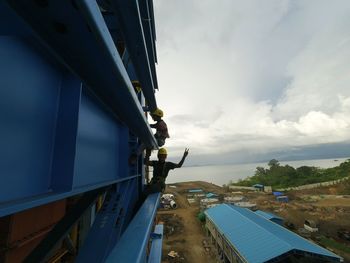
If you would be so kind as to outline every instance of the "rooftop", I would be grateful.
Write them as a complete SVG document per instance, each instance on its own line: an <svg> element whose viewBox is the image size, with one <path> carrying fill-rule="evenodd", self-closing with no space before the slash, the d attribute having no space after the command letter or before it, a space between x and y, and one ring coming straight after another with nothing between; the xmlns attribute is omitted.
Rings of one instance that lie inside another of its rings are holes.
<svg viewBox="0 0 350 263"><path fill-rule="evenodd" d="M275 214L260 210L256 210L258 211L255 211L255 213L269 220L276 218L275 219L283 220L284 219L276 215Z"/></svg>
<svg viewBox="0 0 350 263"><path fill-rule="evenodd" d="M261 216L247 209L227 204L222 204L205 211L206 216L215 224L219 232L221 232L247 262L265 262L278 257L291 253L305 254L335 262L341 262L343 259L337 255L299 236L285 228L268 220Z"/></svg>

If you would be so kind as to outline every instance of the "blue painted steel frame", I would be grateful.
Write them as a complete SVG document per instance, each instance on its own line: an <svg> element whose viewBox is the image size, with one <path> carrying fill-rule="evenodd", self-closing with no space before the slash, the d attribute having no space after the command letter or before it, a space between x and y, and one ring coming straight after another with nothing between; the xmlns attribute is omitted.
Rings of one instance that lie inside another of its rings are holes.
<svg viewBox="0 0 350 263"><path fill-rule="evenodd" d="M148 145L156 145L155 140L130 81L129 75L124 66L99 9L95 1L76 1L78 7L70 1L41 1L9 0L0 2L0 101L1 138L0 161L1 182L0 187L0 217L111 184L133 181L129 191L126 222L131 218L130 208L134 205L142 188L143 180L142 165L128 166L128 158L130 151L129 136L130 130ZM145 65L144 71L149 73L149 65Z"/></svg>
<svg viewBox="0 0 350 263"><path fill-rule="evenodd" d="M100 11L95 1L86 0L76 1L76 6L69 1L52 1L46 6L41 6L38 1L15 0L8 0L11 7L24 19L47 46L52 53L84 82L111 111L115 113L118 117L123 122L146 144L151 147L158 147L138 101L126 71ZM137 65L147 73L149 66L148 62L147 65Z"/></svg>
<svg viewBox="0 0 350 263"><path fill-rule="evenodd" d="M118 24L121 25L121 28L125 37L126 44L131 56L136 73L141 83L143 92L150 110L153 111L157 108L157 106L154 94L155 84L155 78L156 74L150 64L151 63L146 42L144 29L142 25L139 4L139 0L122 1L124 0L111 0L112 4L114 8L114 12L117 14Z"/></svg>
<svg viewBox="0 0 350 263"><path fill-rule="evenodd" d="M99 213L77 260L82 262L91 261L91 247L95 247L94 262L131 257L122 249L129 244L133 244L133 260L124 262L145 262L148 239L159 202L160 193L149 196L132 221L134 206L143 190L144 172L142 155L135 165L128 165L128 157L141 141L149 147L158 148L142 108L146 99L151 111L157 107L153 91L157 86L155 65L156 59L154 22L152 1L148 0L139 6L137 1L112 1L121 9L109 16L103 16L96 1L90 0L64 1L59 0L43 1L9 0L0 2L0 115L1 126L0 171L0 217L102 187L111 186L116 191L109 196L114 200ZM139 80L142 85L142 93L136 94L130 80ZM116 47L119 40L126 42L127 48L123 53L119 53ZM126 61L122 61L121 55L125 55Z"/></svg>
<svg viewBox="0 0 350 263"><path fill-rule="evenodd" d="M148 263L161 263L162 255L162 250L163 232L164 226L162 225L156 225L155 228L154 233L160 237L152 240L152 243L149 256L148 259Z"/></svg>
<svg viewBox="0 0 350 263"><path fill-rule="evenodd" d="M84 242L83 246L80 250L75 262L104 262L105 259L114 245L119 240L126 213L125 209L128 205L129 200L126 196L131 185L129 180L123 184L118 184L117 189L111 190L107 193L104 203L96 218L87 238ZM90 252L94 250L94 254Z"/></svg>
<svg viewBox="0 0 350 263"><path fill-rule="evenodd" d="M134 263L142 262L146 262L146 250L153 223L159 203L160 197L160 193L158 193L149 195L133 219L130 223L118 242L111 252L107 258L105 262L109 263L122 262L136 262Z"/></svg>

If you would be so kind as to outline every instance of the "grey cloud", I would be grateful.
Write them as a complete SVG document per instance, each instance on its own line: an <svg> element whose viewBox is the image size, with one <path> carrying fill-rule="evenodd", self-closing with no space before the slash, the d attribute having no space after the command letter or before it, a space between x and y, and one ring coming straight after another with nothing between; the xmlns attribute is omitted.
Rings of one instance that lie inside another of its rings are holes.
<svg viewBox="0 0 350 263"><path fill-rule="evenodd" d="M159 64L158 71L160 91L157 95L158 102L166 108L167 114L166 118L172 136L167 143L177 154L181 154L180 145L191 145L195 155L199 153L211 156L220 151L225 153L239 151L253 159L254 152L283 151L295 147L303 149L309 145L317 145L321 143L334 143L350 140L350 77L349 73L350 49L350 1L344 0L326 1L322 0L298 1L233 1L229 0L215 1L210 0L198 1L159 1L155 2L158 39L157 43Z"/></svg>

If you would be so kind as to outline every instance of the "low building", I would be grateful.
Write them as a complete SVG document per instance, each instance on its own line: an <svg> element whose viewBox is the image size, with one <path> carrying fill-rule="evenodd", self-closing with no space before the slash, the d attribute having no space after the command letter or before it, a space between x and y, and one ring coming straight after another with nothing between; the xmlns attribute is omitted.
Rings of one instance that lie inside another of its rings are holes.
<svg viewBox="0 0 350 263"><path fill-rule="evenodd" d="M206 196L205 194L206 198L216 198L219 196L217 194L209 192L208 194L207 192Z"/></svg>
<svg viewBox="0 0 350 263"><path fill-rule="evenodd" d="M224 201L225 203L229 203L234 204L235 202L239 202L244 200L244 196L226 196L225 198L224 196Z"/></svg>
<svg viewBox="0 0 350 263"><path fill-rule="evenodd" d="M241 202L235 202L234 205L239 207L246 208L253 210L256 210L257 209L257 205L254 203L248 202L244 202L245 201Z"/></svg>
<svg viewBox="0 0 350 263"><path fill-rule="evenodd" d="M205 211L207 232L217 249L219 255L223 262L285 262L289 260L293 262L343 262L342 258L335 254L303 238L281 226L247 209L225 204L221 204Z"/></svg>
<svg viewBox="0 0 350 263"><path fill-rule="evenodd" d="M260 191L264 191L264 185L260 184L255 184L252 186L255 190Z"/></svg>
<svg viewBox="0 0 350 263"><path fill-rule="evenodd" d="M203 190L199 188L197 189L188 189L188 192L191 193L198 193L203 192Z"/></svg>
<svg viewBox="0 0 350 263"><path fill-rule="evenodd" d="M213 204L217 204L219 203L219 199L215 198L203 198L205 199L201 199L200 202L200 207L201 209L205 209L209 207L211 207L209 206Z"/></svg>
<svg viewBox="0 0 350 263"><path fill-rule="evenodd" d="M264 192L268 193L272 193L272 186L264 186Z"/></svg>
<svg viewBox="0 0 350 263"><path fill-rule="evenodd" d="M304 223L304 227L307 231L312 232L317 232L318 230L318 228L316 224L313 220L305 220Z"/></svg>
<svg viewBox="0 0 350 263"><path fill-rule="evenodd" d="M277 201L286 203L290 201L289 200L288 196L277 196L276 199Z"/></svg>
<svg viewBox="0 0 350 263"><path fill-rule="evenodd" d="M229 185L229 189L234 190L255 190L255 189L254 187L240 186L233 185Z"/></svg>
<svg viewBox="0 0 350 263"><path fill-rule="evenodd" d="M273 194L276 198L278 196L282 196L285 194L283 192L275 191L274 190Z"/></svg>

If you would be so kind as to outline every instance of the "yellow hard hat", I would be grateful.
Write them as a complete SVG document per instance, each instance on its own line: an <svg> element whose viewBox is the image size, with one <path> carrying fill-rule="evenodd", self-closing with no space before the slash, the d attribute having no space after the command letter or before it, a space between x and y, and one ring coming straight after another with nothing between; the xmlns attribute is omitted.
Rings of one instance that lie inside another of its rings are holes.
<svg viewBox="0 0 350 263"><path fill-rule="evenodd" d="M160 117L164 117L162 116L164 115L162 110L158 108L156 110L152 112L152 116L153 115Z"/></svg>
<svg viewBox="0 0 350 263"><path fill-rule="evenodd" d="M167 150L164 148L160 148L158 152L158 155L167 155Z"/></svg>
<svg viewBox="0 0 350 263"><path fill-rule="evenodd" d="M139 81L135 80L131 82L133 83L132 84L134 88L135 88L137 92L140 92L141 90L141 85Z"/></svg>

